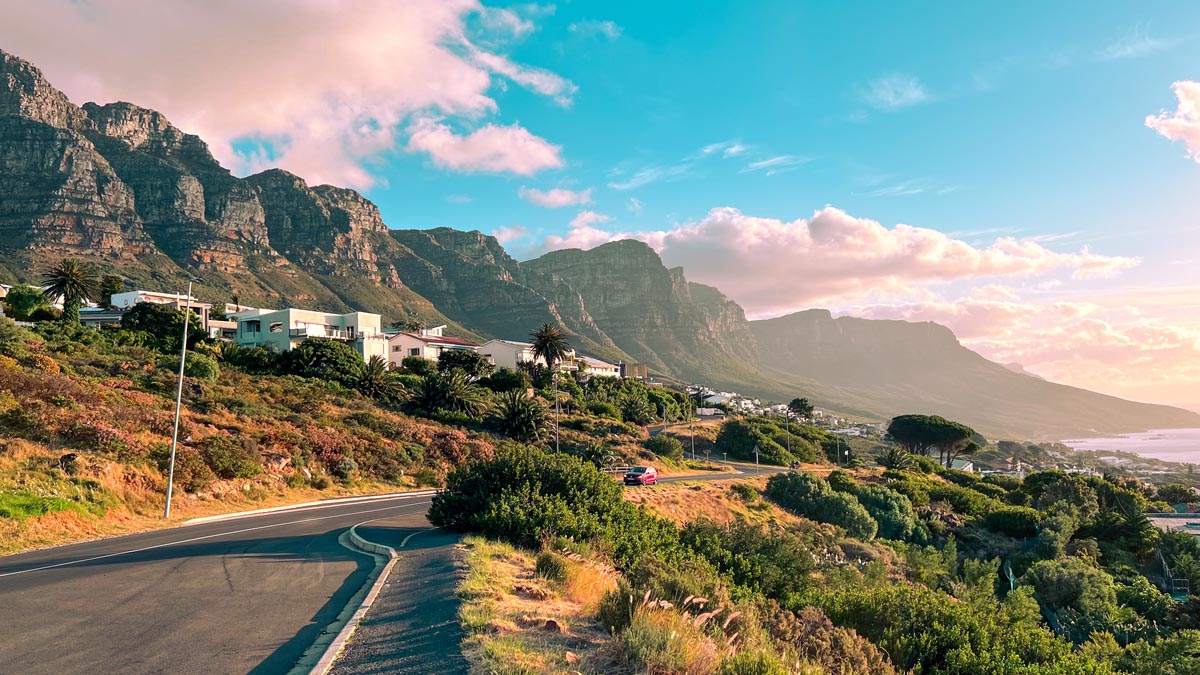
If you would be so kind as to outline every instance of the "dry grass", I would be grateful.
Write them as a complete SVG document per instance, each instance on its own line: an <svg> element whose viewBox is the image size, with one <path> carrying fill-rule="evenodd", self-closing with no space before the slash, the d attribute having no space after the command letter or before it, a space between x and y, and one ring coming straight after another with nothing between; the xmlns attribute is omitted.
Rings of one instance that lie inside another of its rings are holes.
<svg viewBox="0 0 1200 675"><path fill-rule="evenodd" d="M609 637L592 617L601 597L615 586L615 572L603 565L569 555L565 579L559 583L542 579L535 574L535 554L508 545L469 536L459 548L466 571L457 593L461 601L460 618L468 636L464 643L464 653L471 665L471 674L540 675L582 673L595 673L594 656Z"/></svg>
<svg viewBox="0 0 1200 675"><path fill-rule="evenodd" d="M2 439L0 443L0 495L31 495L49 500L65 499L81 507L22 518L0 518L0 555L85 540L175 526L191 518L306 502L347 495L397 490L396 486L365 483L351 486L340 486L322 491L311 488L290 488L280 477L266 474L250 479L220 481L201 494L187 493L177 486L174 495L171 521L162 520L166 480L156 469L140 465L131 465L98 456L81 456L77 472L70 477L55 465L63 451L22 439Z"/></svg>
<svg viewBox="0 0 1200 675"><path fill-rule="evenodd" d="M703 517L722 524L728 524L739 521L757 524L776 523L787 526L808 525L809 521L789 513L761 497L761 490L765 487L766 477L750 477L735 482L752 486L760 496L749 502L734 490L735 481L688 482L663 484L656 486L625 490L625 496L630 501L642 505L655 514L668 518L681 525Z"/></svg>

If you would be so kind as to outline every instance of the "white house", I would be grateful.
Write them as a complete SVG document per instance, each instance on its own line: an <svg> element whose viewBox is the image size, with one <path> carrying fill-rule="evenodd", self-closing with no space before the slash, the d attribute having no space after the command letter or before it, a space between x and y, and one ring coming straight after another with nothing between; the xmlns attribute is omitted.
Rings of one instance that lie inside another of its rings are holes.
<svg viewBox="0 0 1200 675"><path fill-rule="evenodd" d="M443 335L444 325L425 329L418 333L401 332L388 336L388 359L393 366L399 367L403 359L410 356L416 356L437 361L445 351L462 350L476 350L479 346L466 340Z"/></svg>
<svg viewBox="0 0 1200 675"><path fill-rule="evenodd" d="M591 376L614 377L621 377L621 369L620 365L608 363L602 360L591 357L579 355L575 359L577 363L586 364L586 373Z"/></svg>
<svg viewBox="0 0 1200 675"><path fill-rule="evenodd" d="M479 346L477 351L487 357L491 358L494 365L498 368L502 367L516 370L521 362L534 362L544 366L546 361L539 357L535 357L532 344L521 342L493 339ZM574 350L569 350L565 362L559 368L569 369L568 363L574 360L575 356Z"/></svg>
<svg viewBox="0 0 1200 675"><path fill-rule="evenodd" d="M181 310L185 309L189 303L189 296L184 294L165 293L139 290L113 294L111 298L111 305L122 311L130 309L140 303L166 304ZM191 310L199 316L204 331L209 331L209 315L212 305L208 303L201 303L193 295L190 299Z"/></svg>
<svg viewBox="0 0 1200 675"><path fill-rule="evenodd" d="M255 309L236 314L237 330L233 338L236 343L245 346L264 346L282 352L290 350L308 338L325 338L339 340L350 344L368 361L373 355L388 360L388 341L381 329L381 317L377 314L361 312L338 314L296 309L272 310Z"/></svg>

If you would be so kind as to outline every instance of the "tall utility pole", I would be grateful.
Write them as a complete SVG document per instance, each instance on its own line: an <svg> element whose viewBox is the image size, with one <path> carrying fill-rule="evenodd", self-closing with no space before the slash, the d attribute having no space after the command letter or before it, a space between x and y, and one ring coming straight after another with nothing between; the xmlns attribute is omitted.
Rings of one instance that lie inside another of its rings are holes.
<svg viewBox="0 0 1200 675"><path fill-rule="evenodd" d="M791 444L790 421L790 408L785 406L785 423L787 431L787 450L789 455L791 455Z"/></svg>
<svg viewBox="0 0 1200 675"><path fill-rule="evenodd" d="M694 462L696 459L695 441L694 424L694 420L692 420L689 425L689 429L691 442L691 450Z"/></svg>
<svg viewBox="0 0 1200 675"><path fill-rule="evenodd" d="M186 298L186 305L183 317L183 326L180 361L173 433L169 459L168 482L165 502L164 519L170 518L173 489L173 476L175 465L180 422L182 391L189 330L192 282L189 279Z"/></svg>
<svg viewBox="0 0 1200 675"><path fill-rule="evenodd" d="M558 371L556 368L553 372L553 378L555 390L555 450L557 454L560 450L559 439L559 426L560 406L558 384Z"/></svg>

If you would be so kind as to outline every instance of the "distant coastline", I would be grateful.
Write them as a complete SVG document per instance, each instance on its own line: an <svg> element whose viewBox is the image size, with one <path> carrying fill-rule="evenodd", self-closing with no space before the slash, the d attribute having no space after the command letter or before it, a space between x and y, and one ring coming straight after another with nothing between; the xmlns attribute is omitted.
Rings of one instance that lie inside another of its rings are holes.
<svg viewBox="0 0 1200 675"><path fill-rule="evenodd" d="M1165 461L1200 464L1200 428L1185 428L1181 429L1159 429L1110 437L1065 439L1061 443L1075 450L1102 453L1108 451L1116 451L1132 453L1147 458Z"/></svg>

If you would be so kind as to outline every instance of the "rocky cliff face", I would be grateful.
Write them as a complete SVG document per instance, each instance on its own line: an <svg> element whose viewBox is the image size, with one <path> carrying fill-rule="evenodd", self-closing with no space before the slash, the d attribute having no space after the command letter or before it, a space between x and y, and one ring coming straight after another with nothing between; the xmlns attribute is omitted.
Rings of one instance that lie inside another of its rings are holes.
<svg viewBox="0 0 1200 675"><path fill-rule="evenodd" d="M173 285L171 280L200 275L204 280L202 296L216 301L236 295L242 302L267 306L292 304L331 311L373 310L393 318L405 316L444 320L431 303L405 287L390 260L402 254L373 204L354 191L328 186L308 187L303 180L281 171L270 171L243 181L218 164L200 138L177 129L160 113L128 103L74 105L48 83L36 67L0 51L0 251L0 275L10 280L28 277L33 262L65 255L86 257L119 270L132 284Z"/></svg>

